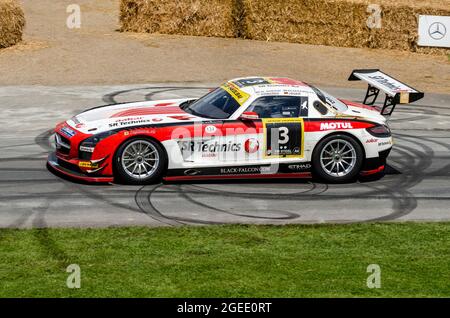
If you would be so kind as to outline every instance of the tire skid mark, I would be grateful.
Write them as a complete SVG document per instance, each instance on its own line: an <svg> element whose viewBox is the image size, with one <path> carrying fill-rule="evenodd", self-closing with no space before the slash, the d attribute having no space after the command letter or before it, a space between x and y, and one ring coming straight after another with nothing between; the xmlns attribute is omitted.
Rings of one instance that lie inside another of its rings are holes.
<svg viewBox="0 0 450 318"><path fill-rule="evenodd" d="M279 214L281 215L272 217L268 216L260 216L243 213L236 213L215 207L202 202L195 199L187 192L183 191L182 186L178 186L178 194L189 202L194 204L200 207L208 209L214 211L235 216L241 217L258 219L277 220L292 220L300 217L299 214L287 211L279 210L271 210L270 213ZM197 192L194 194L198 194L202 192ZM253 212L250 209L249 212ZM253 211L256 212L261 212L259 211Z"/></svg>
<svg viewBox="0 0 450 318"><path fill-rule="evenodd" d="M183 193L190 195L194 194L198 194L216 196L221 196L241 198L258 199L283 200L296 200L298 199L294 196L307 195L305 194L312 195L312 194L317 195L326 192L327 187L324 187L322 190L314 191L318 189L316 184L309 182L312 188L304 191L296 192L285 194L279 193L275 194L271 193L263 192L265 190L261 189L261 193L248 193L225 191L226 190L208 189L193 184L191 185L186 185L187 189L183 189ZM189 191L189 188L194 189Z"/></svg>
<svg viewBox="0 0 450 318"><path fill-rule="evenodd" d="M386 194L391 195L391 199L393 203L392 212L388 215L372 219L367 221L389 221L404 217L416 209L417 205L417 198L408 191L406 190L415 186L423 181L425 174L417 173L417 171L423 171L431 166L433 161L434 151L423 142L419 141L413 136L403 134L402 136L396 135L398 139L407 141L410 139L414 139L414 143L425 151L420 151L411 147L401 144L402 145L397 144L394 151L401 153L402 163L398 162L401 170L407 172L401 175L394 183L387 186L377 186L365 185L365 186ZM407 164L409 162L412 166Z"/></svg>
<svg viewBox="0 0 450 318"><path fill-rule="evenodd" d="M16 197L5 195L2 199L18 201L34 200L39 197L54 201L59 200L65 203L67 199L87 198L105 203L109 206L144 214L163 225L180 226L187 224L223 224L223 222L203 220L202 216L211 217L209 213L230 215L236 217L232 222L238 222L240 218L266 221L283 220L288 221L302 218L297 211L262 211L271 215L256 215L261 211L257 208L244 213L219 208L205 202L200 198L205 197L212 202L216 200L232 200L236 198L247 200L297 201L302 209L308 209L308 202L324 202L322 209L333 209L333 202L344 200L361 200L374 199L392 203L391 209L387 211L380 211L386 215L366 220L362 222L391 221L407 215L416 209L418 200L443 201L450 200L446 197L425 197L415 196L410 192L411 188L419 184L427 177L442 173L447 174L450 169L450 163L439 169L429 171L433 161L437 158L429 144L433 143L450 150L450 146L446 143L434 139L450 137L432 136L419 137L407 134L407 129L393 135L402 142L394 147L394 154L402 157L394 157L395 167L403 173L390 176L376 182L360 183L339 185L345 192L336 194L329 192L337 188L313 180L306 182L302 180L276 183L262 182L263 186L258 188L258 183L239 182L233 183L226 182L219 185L234 185L238 192L209 188L202 183L188 184L162 184L126 189L116 186L88 186L67 181L61 178L38 180L0 180L0 186L12 183L27 185L40 182L62 184L62 190L30 194ZM117 98L129 93L143 92L145 100L152 100L159 94L192 89L202 90L210 87L188 86L159 86L157 87L146 87L112 92L103 96L103 101L109 104L118 103ZM203 211L198 218L183 217L182 206L176 217L156 207L156 195L162 195L180 199L186 202L186 206L193 205L199 207ZM49 139L53 133L52 129L41 133L35 139L35 143L42 148L45 152L8 158L0 158L0 162L24 163L28 162L45 161L47 153L53 150ZM421 105L410 109L406 107L399 112L413 117L392 119L393 123L398 122L431 120L435 116L444 116L429 108L444 109L444 107ZM21 214L10 226L21 227L35 214L33 225L37 227L46 227L45 216L48 207ZM279 192L279 184L290 184L294 187L300 183L300 188L295 193L270 193L270 187L276 187ZM40 172L46 169L0 168L0 172L6 171L13 172L23 171L28 172ZM39 239L45 245L53 249L51 240L44 232ZM116 202L127 198L134 199L133 205ZM63 261L65 255L56 251L52 257ZM245 186L255 187L252 192L245 192ZM356 221L342 219L335 222L351 223ZM425 131L447 131L444 129L424 130ZM4 148L16 147L21 145L9 145ZM70 206L80 207L69 201ZM260 189L260 193L254 193L256 189ZM409 143L416 146L412 148Z"/></svg>
<svg viewBox="0 0 450 318"><path fill-rule="evenodd" d="M388 220L392 220L406 215L413 211L417 206L417 201L411 193L405 190L421 182L421 178L414 175L417 170L416 167L407 170L413 172L412 177L406 176L400 176L398 181L393 184L374 186L363 185L370 189L362 195L358 193L358 198L376 197L380 198L380 192L384 194L386 198L392 201L392 211L389 215L367 221ZM184 188L181 186L178 187L180 195L189 202L198 206L219 212L225 213L229 213L228 211L211 206L192 198L192 195L200 194L210 196L216 195L220 197L236 197L252 199L264 197L265 199L276 200L282 200L288 198L294 200L301 200L302 204L306 204L308 200L312 201L319 200L331 200L348 199L350 196L340 196L327 194L328 186L318 193L321 196L315 196L314 193L307 196L301 193L290 194L286 195L274 194L236 193L228 191L205 189L201 190L202 187L197 185L190 185L191 189L197 189L197 191L188 190L189 186ZM419 111L419 116L415 116L411 118L397 120L399 121L410 120L425 120L434 115L438 115L436 112L428 109L419 109L415 108ZM423 154L411 148L407 149L419 157ZM146 95L146 99L150 99L158 93L153 92ZM431 162L424 162L418 166L422 168L431 164ZM153 189L148 196L151 202L151 195L158 189ZM408 155L409 162L414 161L413 156ZM402 168L408 168L406 164L402 164ZM316 183L312 182L316 188ZM162 215L161 211L157 212ZM294 197L299 195L299 198ZM430 148L425 150L431 150Z"/></svg>
<svg viewBox="0 0 450 318"><path fill-rule="evenodd" d="M89 190L83 185L72 182L61 178L56 179L61 183L67 188L80 192L85 196L95 201L100 201L105 203L111 206L127 210L130 210L135 212L139 212L139 209L128 205L115 202L106 196L101 194L97 194L94 192ZM49 130L39 135L36 139L36 143L45 149L52 149L49 138L48 137L52 130ZM55 193L55 194L59 195L63 195L64 189Z"/></svg>
<svg viewBox="0 0 450 318"><path fill-rule="evenodd" d="M135 194L135 201L139 208L141 212L147 215L153 219L159 222L167 225L174 226L184 225L185 224L176 219L170 218L160 213L153 204L151 200L151 196L154 191L158 189L162 185L154 185L152 186L144 186L139 189Z"/></svg>

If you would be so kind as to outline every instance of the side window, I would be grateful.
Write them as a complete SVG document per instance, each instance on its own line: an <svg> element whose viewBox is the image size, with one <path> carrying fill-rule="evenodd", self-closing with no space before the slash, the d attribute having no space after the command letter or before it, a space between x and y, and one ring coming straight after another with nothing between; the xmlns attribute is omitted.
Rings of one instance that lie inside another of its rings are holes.
<svg viewBox="0 0 450 318"><path fill-rule="evenodd" d="M252 103L246 111L252 111L257 113L260 118L285 118L308 117L308 97L292 96L265 96L259 98Z"/></svg>

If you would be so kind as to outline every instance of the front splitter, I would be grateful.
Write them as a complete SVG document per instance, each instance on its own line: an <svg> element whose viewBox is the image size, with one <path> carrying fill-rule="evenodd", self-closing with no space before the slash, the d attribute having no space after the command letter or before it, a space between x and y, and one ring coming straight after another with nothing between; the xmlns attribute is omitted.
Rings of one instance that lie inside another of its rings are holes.
<svg viewBox="0 0 450 318"><path fill-rule="evenodd" d="M49 154L47 165L50 169L55 171L67 177L82 181L88 182L99 183L109 183L114 181L114 178L111 176L97 177L99 176L91 176L80 173L66 168L60 165L59 160L55 152Z"/></svg>

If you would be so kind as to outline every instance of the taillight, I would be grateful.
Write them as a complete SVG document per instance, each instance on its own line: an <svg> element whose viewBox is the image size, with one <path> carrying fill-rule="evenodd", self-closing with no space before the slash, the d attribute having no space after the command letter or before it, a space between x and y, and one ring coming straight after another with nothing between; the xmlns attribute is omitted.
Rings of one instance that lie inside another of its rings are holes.
<svg viewBox="0 0 450 318"><path fill-rule="evenodd" d="M384 125L379 125L369 128L366 129L372 136L377 137L385 138L391 136L391 132L388 126Z"/></svg>

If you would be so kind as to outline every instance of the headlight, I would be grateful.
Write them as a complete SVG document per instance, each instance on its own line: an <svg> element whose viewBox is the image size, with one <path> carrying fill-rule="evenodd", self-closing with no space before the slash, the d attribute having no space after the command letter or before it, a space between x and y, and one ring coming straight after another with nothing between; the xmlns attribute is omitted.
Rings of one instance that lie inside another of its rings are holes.
<svg viewBox="0 0 450 318"><path fill-rule="evenodd" d="M376 137L384 138L391 137L391 132L388 126L384 125L379 125L369 128L365 129L373 136Z"/></svg>
<svg viewBox="0 0 450 318"><path fill-rule="evenodd" d="M100 133L90 137L81 142L79 148L79 157L82 159L86 159L90 160L90 157L92 153L93 153L96 146L100 141L117 133L116 131L109 131L101 133Z"/></svg>

